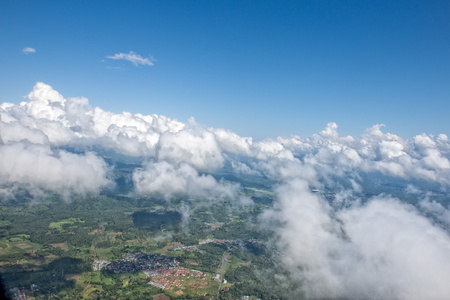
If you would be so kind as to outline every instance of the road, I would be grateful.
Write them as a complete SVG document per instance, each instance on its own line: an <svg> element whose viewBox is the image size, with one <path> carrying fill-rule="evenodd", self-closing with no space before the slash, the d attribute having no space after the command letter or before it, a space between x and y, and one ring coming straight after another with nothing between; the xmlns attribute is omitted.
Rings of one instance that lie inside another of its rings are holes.
<svg viewBox="0 0 450 300"><path fill-rule="evenodd" d="M223 282L223 270L224 266L225 256L227 252L228 251L225 251L222 256L221 261L220 269L219 273L220 277L220 282L219 287L217 293L217 299L219 299L219 294L221 290Z"/></svg>

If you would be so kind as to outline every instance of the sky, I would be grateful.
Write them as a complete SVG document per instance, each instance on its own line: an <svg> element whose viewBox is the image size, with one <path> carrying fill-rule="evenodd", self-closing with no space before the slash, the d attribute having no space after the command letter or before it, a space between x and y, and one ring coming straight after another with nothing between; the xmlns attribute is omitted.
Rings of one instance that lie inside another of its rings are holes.
<svg viewBox="0 0 450 300"><path fill-rule="evenodd" d="M229 129L242 136L250 136L257 139L296 136L307 137L322 130L330 122L336 122L342 135L359 136L375 124L385 124L388 131L408 139L418 134L449 134L450 88L450 3L446 1L130 1L5 1L0 2L0 102L20 103L38 81L49 84L66 97L85 96L90 104L117 113L124 111L146 114L159 114L185 122L192 116L202 126Z"/></svg>

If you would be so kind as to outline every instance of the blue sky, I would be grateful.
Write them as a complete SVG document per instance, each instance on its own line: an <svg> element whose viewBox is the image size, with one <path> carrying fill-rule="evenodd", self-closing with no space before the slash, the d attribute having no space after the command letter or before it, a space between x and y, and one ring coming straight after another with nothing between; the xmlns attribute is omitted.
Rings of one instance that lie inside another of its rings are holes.
<svg viewBox="0 0 450 300"><path fill-rule="evenodd" d="M20 102L38 80L49 84L65 97L82 96L89 98L90 104L114 112L129 111L133 113L160 114L183 121L192 116L202 125L230 129L241 135L259 138L296 135L307 137L322 130L329 121L337 122L340 133L358 136L374 124L383 123L387 125L386 131L408 138L421 133L450 134L450 1L54 1L5 1L0 2L0 102ZM144 58L154 58L153 65L133 65L130 61L106 58L131 51ZM23 54L25 46L35 49L35 53Z"/></svg>

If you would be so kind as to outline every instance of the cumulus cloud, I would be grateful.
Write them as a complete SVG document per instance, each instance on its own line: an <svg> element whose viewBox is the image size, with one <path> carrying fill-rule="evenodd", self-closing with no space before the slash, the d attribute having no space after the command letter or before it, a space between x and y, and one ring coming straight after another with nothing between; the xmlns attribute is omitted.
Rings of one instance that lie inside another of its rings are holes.
<svg viewBox="0 0 450 300"><path fill-rule="evenodd" d="M191 166L185 163L181 163L176 166L164 161L159 162L149 162L145 164L143 168L136 170L133 174L133 180L136 190L142 194L155 194L164 196L167 200L175 196L182 195L187 195L193 197L231 197L236 196L238 185L222 181L218 181L210 175L199 174L197 170Z"/></svg>
<svg viewBox="0 0 450 300"><path fill-rule="evenodd" d="M0 107L1 125L10 128L14 128L15 134L8 130L2 131L2 142L27 140L34 143L49 144L53 146L62 146L88 143L101 145L127 155L136 156L142 156L155 154L155 149L161 134L165 132L175 132L183 129L186 125L163 116L153 115L144 116L140 114L133 115L129 113L115 114L103 110L97 107L91 107L87 99L82 97L66 99L50 86L43 83L37 83L28 96L28 100L16 105L4 102Z"/></svg>
<svg viewBox="0 0 450 300"><path fill-rule="evenodd" d="M448 207L449 206L445 207L440 203L434 200L432 200L428 197L424 197L426 198L419 202L419 208L424 212L429 215L430 215L436 220L442 224L442 226L448 230L450 229L450 211Z"/></svg>
<svg viewBox="0 0 450 300"><path fill-rule="evenodd" d="M231 163L232 169L233 169L235 173L240 174L257 176L261 176L261 173L254 169L250 168L247 164L237 161L232 161Z"/></svg>
<svg viewBox="0 0 450 300"><path fill-rule="evenodd" d="M311 193L307 181L294 179L281 186L277 191L279 200L274 210L266 213L265 217L282 224L277 230L283 252L281 258L285 266L295 278L304 282L303 290L308 298L347 299L444 299L450 291L447 281L450 275L450 238L447 233L435 226L412 206L402 203L398 200L387 197L377 197L362 205L358 204L334 211L320 195Z"/></svg>
<svg viewBox="0 0 450 300"><path fill-rule="evenodd" d="M290 139L278 139L284 148L291 151L295 157L301 158L304 163L313 167L322 179L326 179L331 176L350 177L349 174L378 172L407 179L412 178L438 182L446 185L450 184L449 159L450 152L448 140L445 135L441 135L436 138L430 135L421 135L416 137L411 141L405 140L396 135L382 132L380 128L385 125L375 125L359 138L355 138L350 136L344 137L339 136L336 123L330 123L321 133L305 139L294 137Z"/></svg>
<svg viewBox="0 0 450 300"><path fill-rule="evenodd" d="M214 133L199 126L193 121L188 125L162 116L152 115L131 114L127 112L116 114L105 111L97 107L91 107L87 99L82 97L66 99L51 87L43 83L37 83L28 96L28 100L17 105L7 103L1 104L0 115L1 141L6 144L18 142L24 142L49 146L50 148L70 146L92 146L108 148L125 155L149 158L163 162L170 163L178 175L185 174L179 171L188 169L193 172L214 171L223 166L225 158ZM213 177L203 177L198 175L193 182L201 186L207 182L212 182ZM185 184L184 187L188 188L193 184ZM206 187L206 190L216 190L211 187ZM137 188L138 192L145 189ZM188 189L187 194L193 194ZM175 190L176 194L182 190Z"/></svg>
<svg viewBox="0 0 450 300"><path fill-rule="evenodd" d="M6 145L0 145L0 182L0 187L4 192L12 187L20 185L32 191L41 190L48 190L56 192L66 196L73 194L81 195L98 193L101 189L106 187L112 183L107 177L108 171L107 164L93 153L89 152L83 155L74 154L61 150L53 150L49 147L45 145L32 144L19 142Z"/></svg>
<svg viewBox="0 0 450 300"><path fill-rule="evenodd" d="M345 284L352 290L356 292L356 298L365 298L369 296L377 298L424 299L444 299L450 290L444 279L450 277L450 238L444 231L432 225L430 221L422 216L412 207L390 198L376 198L365 206L347 210L340 213L340 218L344 225L344 230L352 242L352 246L358 251L361 259L353 262L353 270L346 279Z"/></svg>
<svg viewBox="0 0 450 300"><path fill-rule="evenodd" d="M306 139L295 136L289 139L280 138L255 141L250 137L242 137L229 130L212 128L204 128L195 123L193 119L187 124L163 116L134 114L126 112L116 114L89 105L88 99L81 97L65 98L50 86L43 83L37 83L29 94L27 100L17 105L6 103L0 104L0 117L1 141L5 144L25 141L34 144L47 145L52 148L71 146L93 146L107 148L122 154L168 163L177 169L183 162L199 172L213 172L221 168L230 155L236 157L233 161L233 169L237 172L265 176L281 181L291 178L304 178L314 185L333 182L334 177L347 178L352 186L358 186L359 173L377 172L403 178L413 178L433 181L443 184L450 184L450 144L447 136L418 135L411 142L392 134L381 132L382 125L375 125L359 138L349 136L343 137L339 135L337 123L329 123L323 131ZM239 157L246 158L247 162L239 162Z"/></svg>
<svg viewBox="0 0 450 300"><path fill-rule="evenodd" d="M124 113L116 114L91 106L86 98L65 98L45 83L37 83L28 97L28 101L22 102L19 106L6 103L2 104L0 111L1 120L0 125L3 129L2 138L5 143L24 140L34 143L47 144L58 146L78 144L94 144L109 148L126 155L147 157L175 164L185 162L201 172L212 172L223 166L228 155L236 155L257 160L253 167L258 168L265 164L277 165L277 160L283 165L300 165L312 168L320 179L326 179L332 176L357 178L356 173L367 172L376 172L404 178L417 178L446 184L450 184L450 144L446 136L420 135L409 141L392 134L381 132L382 125L375 125L359 138L349 136L343 137L339 135L337 123L329 123L323 131L309 138L303 139L295 136L289 139L283 139L255 141L249 137L242 137L228 130L202 127L192 122L186 124L161 116ZM274 170L267 170L270 174L274 174Z"/></svg>
<svg viewBox="0 0 450 300"><path fill-rule="evenodd" d="M143 66L153 66L155 61L153 57L147 58L145 58L138 54L132 51L128 52L130 53L117 53L111 56L107 56L106 58L116 60L125 60L131 62L133 65L138 66L142 65Z"/></svg>
<svg viewBox="0 0 450 300"><path fill-rule="evenodd" d="M26 47L22 49L22 52L25 54L29 54L34 53L37 51L33 48L29 47Z"/></svg>
<svg viewBox="0 0 450 300"><path fill-rule="evenodd" d="M160 137L159 143L158 158L162 160L166 160L173 163L184 162L196 167L196 169L203 171L213 171L224 165L224 158L221 150L213 133L200 129L195 130L187 129L176 132L165 132Z"/></svg>

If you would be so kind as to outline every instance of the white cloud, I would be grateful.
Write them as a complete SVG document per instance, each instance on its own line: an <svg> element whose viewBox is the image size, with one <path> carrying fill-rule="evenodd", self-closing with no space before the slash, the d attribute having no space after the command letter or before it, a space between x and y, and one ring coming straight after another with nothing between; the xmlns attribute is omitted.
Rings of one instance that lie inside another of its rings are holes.
<svg viewBox="0 0 450 300"><path fill-rule="evenodd" d="M73 194L85 195L86 194L96 194L103 188L107 187L112 182L107 178L108 172L107 164L93 153L89 152L83 155L74 154L61 150L52 150L49 146L24 143L12 143L8 145L0 145L0 182L0 188L7 191L10 186L21 185L30 190L48 190L56 192L66 196Z"/></svg>
<svg viewBox="0 0 450 300"><path fill-rule="evenodd" d="M158 115L144 115L127 113L115 114L90 105L86 97L65 98L51 87L43 83L37 83L28 96L28 100L18 105L4 103L0 105L0 137L2 142L7 144L22 141L54 147L94 145L108 148L125 155L146 157L156 161L164 161L176 166L182 163L188 164L198 172L212 172L222 167L229 156L233 156L235 170L243 171L243 165L238 163L240 157L246 158L246 174L261 174L282 182L290 178L304 178L315 185L319 182L333 182L332 177L351 178L351 185L357 185L358 174L362 172L379 172L397 177L422 179L450 185L450 143L445 135L434 136L420 135L409 141L392 134L381 132L382 125L375 125L359 138L339 136L337 123L329 123L322 132L306 139L295 136L289 139L270 139L254 142L251 137L242 137L229 130L210 128L203 128L192 121L189 125Z"/></svg>
<svg viewBox="0 0 450 300"><path fill-rule="evenodd" d="M276 230L280 238L281 259L285 266L296 279L304 282L303 288L308 298L347 299L445 299L450 291L447 281L450 275L450 237L446 232L435 226L412 206L402 203L398 200L386 197L377 197L372 199L365 205L355 204L347 208L335 211L317 194L311 193L307 181L295 179L287 182L277 190L279 201L273 211L267 211L264 220L270 219L281 225ZM427 202L427 208L436 211L447 220L448 212L443 207Z"/></svg>
<svg viewBox="0 0 450 300"><path fill-rule="evenodd" d="M219 129L211 128L210 127L209 131L213 132L217 141L219 145L224 151L235 154L250 155L250 148L253 143L252 138L246 137L241 137L235 133L231 131L223 129L217 128Z"/></svg>
<svg viewBox="0 0 450 300"><path fill-rule="evenodd" d="M224 158L221 150L213 133L200 128L192 129L188 128L174 133L168 132L163 133L160 137L159 143L158 158L162 160L170 161L172 163L184 162L188 163L201 171L213 171L223 166Z"/></svg>
<svg viewBox="0 0 450 300"><path fill-rule="evenodd" d="M450 209L446 208L441 204L433 200L430 200L429 197L424 197L426 198L419 202L419 208L425 213L430 215L436 219L437 221L441 222L442 226L448 229L450 229Z"/></svg>
<svg viewBox="0 0 450 300"><path fill-rule="evenodd" d="M261 173L257 171L254 169L250 168L247 164L239 162L240 161L233 161L232 160L231 165L235 173L240 174L257 176L261 176Z"/></svg>
<svg viewBox="0 0 450 300"><path fill-rule="evenodd" d="M173 165L167 162L164 161L160 162L149 162L144 165L144 168L138 169L133 173L133 182L138 193L143 194L155 194L164 196L167 200L175 196L182 195L187 195L193 197L232 197L237 195L238 185L219 181L219 182L210 175L200 175L195 168L185 163L177 165Z"/></svg>
<svg viewBox="0 0 450 300"><path fill-rule="evenodd" d="M356 298L425 299L442 299L446 298L450 290L445 278L450 278L450 238L444 231L435 226L427 219L419 214L415 208L404 204L397 200L388 198L375 198L366 205L344 211L339 216L344 225L344 230L359 255L358 259L351 257L346 258L345 264L352 264L350 269L344 280L344 285L353 293L348 296Z"/></svg>
<svg viewBox="0 0 450 300"><path fill-rule="evenodd" d="M384 133L380 130L382 125L376 125L369 129L361 138L341 137L337 131L338 125L330 122L322 132L306 139L295 137L288 139L266 140L255 142L249 137L241 137L229 130L210 128L206 129L194 124L185 124L162 116L133 114L128 113L116 114L92 107L85 98L65 98L45 83L37 83L28 97L28 101L17 106L12 104L2 104L0 111L1 118L0 126L5 129L1 137L4 142L27 140L34 143L47 143L56 146L90 143L113 149L123 154L134 156L143 156L166 161L175 164L182 162L188 163L199 171L213 171L223 166L228 154L253 158L257 161L266 162L275 159L271 164L276 164L277 158L285 170L289 169L287 161L292 161L294 166L290 172L294 171L297 159L303 165L314 169L319 178L325 179L331 176L346 177L349 173L368 172L379 172L405 178L416 178L450 184L450 143L444 134L436 137L423 135L415 137L413 141L404 140L394 134ZM273 169L266 171L275 174ZM276 166L275 170L282 170Z"/></svg>
<svg viewBox="0 0 450 300"><path fill-rule="evenodd" d="M331 176L356 180L360 172L379 172L397 177L422 179L450 185L450 143L446 135L432 136L422 135L415 137L413 141L404 140L394 134L384 133L380 130L382 125L375 125L359 138L339 136L337 123L329 123L322 132L306 139L295 136L289 139L270 139L254 142L251 137L242 137L229 130L210 128L203 128L192 121L189 125L158 115L144 115L125 112L118 114L105 111L98 107L91 107L87 99L82 97L65 98L50 86L43 83L37 83L28 96L28 100L16 105L7 102L0 105L0 139L5 144L23 141L52 147L93 145L108 148L125 155L146 157L156 161L164 161L176 166L181 163L186 163L199 172L212 172L222 167L230 155L234 157L234 166L245 166L237 163L240 156L248 159L246 173L261 174L282 182L289 178L305 178L315 185L319 182L332 182ZM244 169L237 167L236 171ZM355 186L356 181L350 183Z"/></svg>
<svg viewBox="0 0 450 300"><path fill-rule="evenodd" d="M449 143L445 135L440 135L436 138L424 135L416 137L413 141L404 140L398 136L388 133L383 133L380 129L383 125L376 125L371 128L360 138L354 138L350 136L344 137L339 136L336 123L330 123L322 132L306 139L295 137L288 140L279 139L285 149L289 149L296 157L301 157L302 162L315 168L321 179L326 179L331 176L335 176L344 178L350 174L362 172L379 172L404 178L413 178L434 181L444 184L450 184L450 164L449 160L450 150Z"/></svg>
<svg viewBox="0 0 450 300"><path fill-rule="evenodd" d="M131 62L133 65L138 66L140 65L145 66L152 66L154 65L154 61L153 57L148 58L144 58L140 55L132 51L128 52L130 53L116 53L116 54L112 56L108 56L105 58L116 60L125 60Z"/></svg>
<svg viewBox="0 0 450 300"><path fill-rule="evenodd" d="M34 53L37 51L33 48L29 47L26 47L22 49L22 52L25 54L29 54Z"/></svg>

